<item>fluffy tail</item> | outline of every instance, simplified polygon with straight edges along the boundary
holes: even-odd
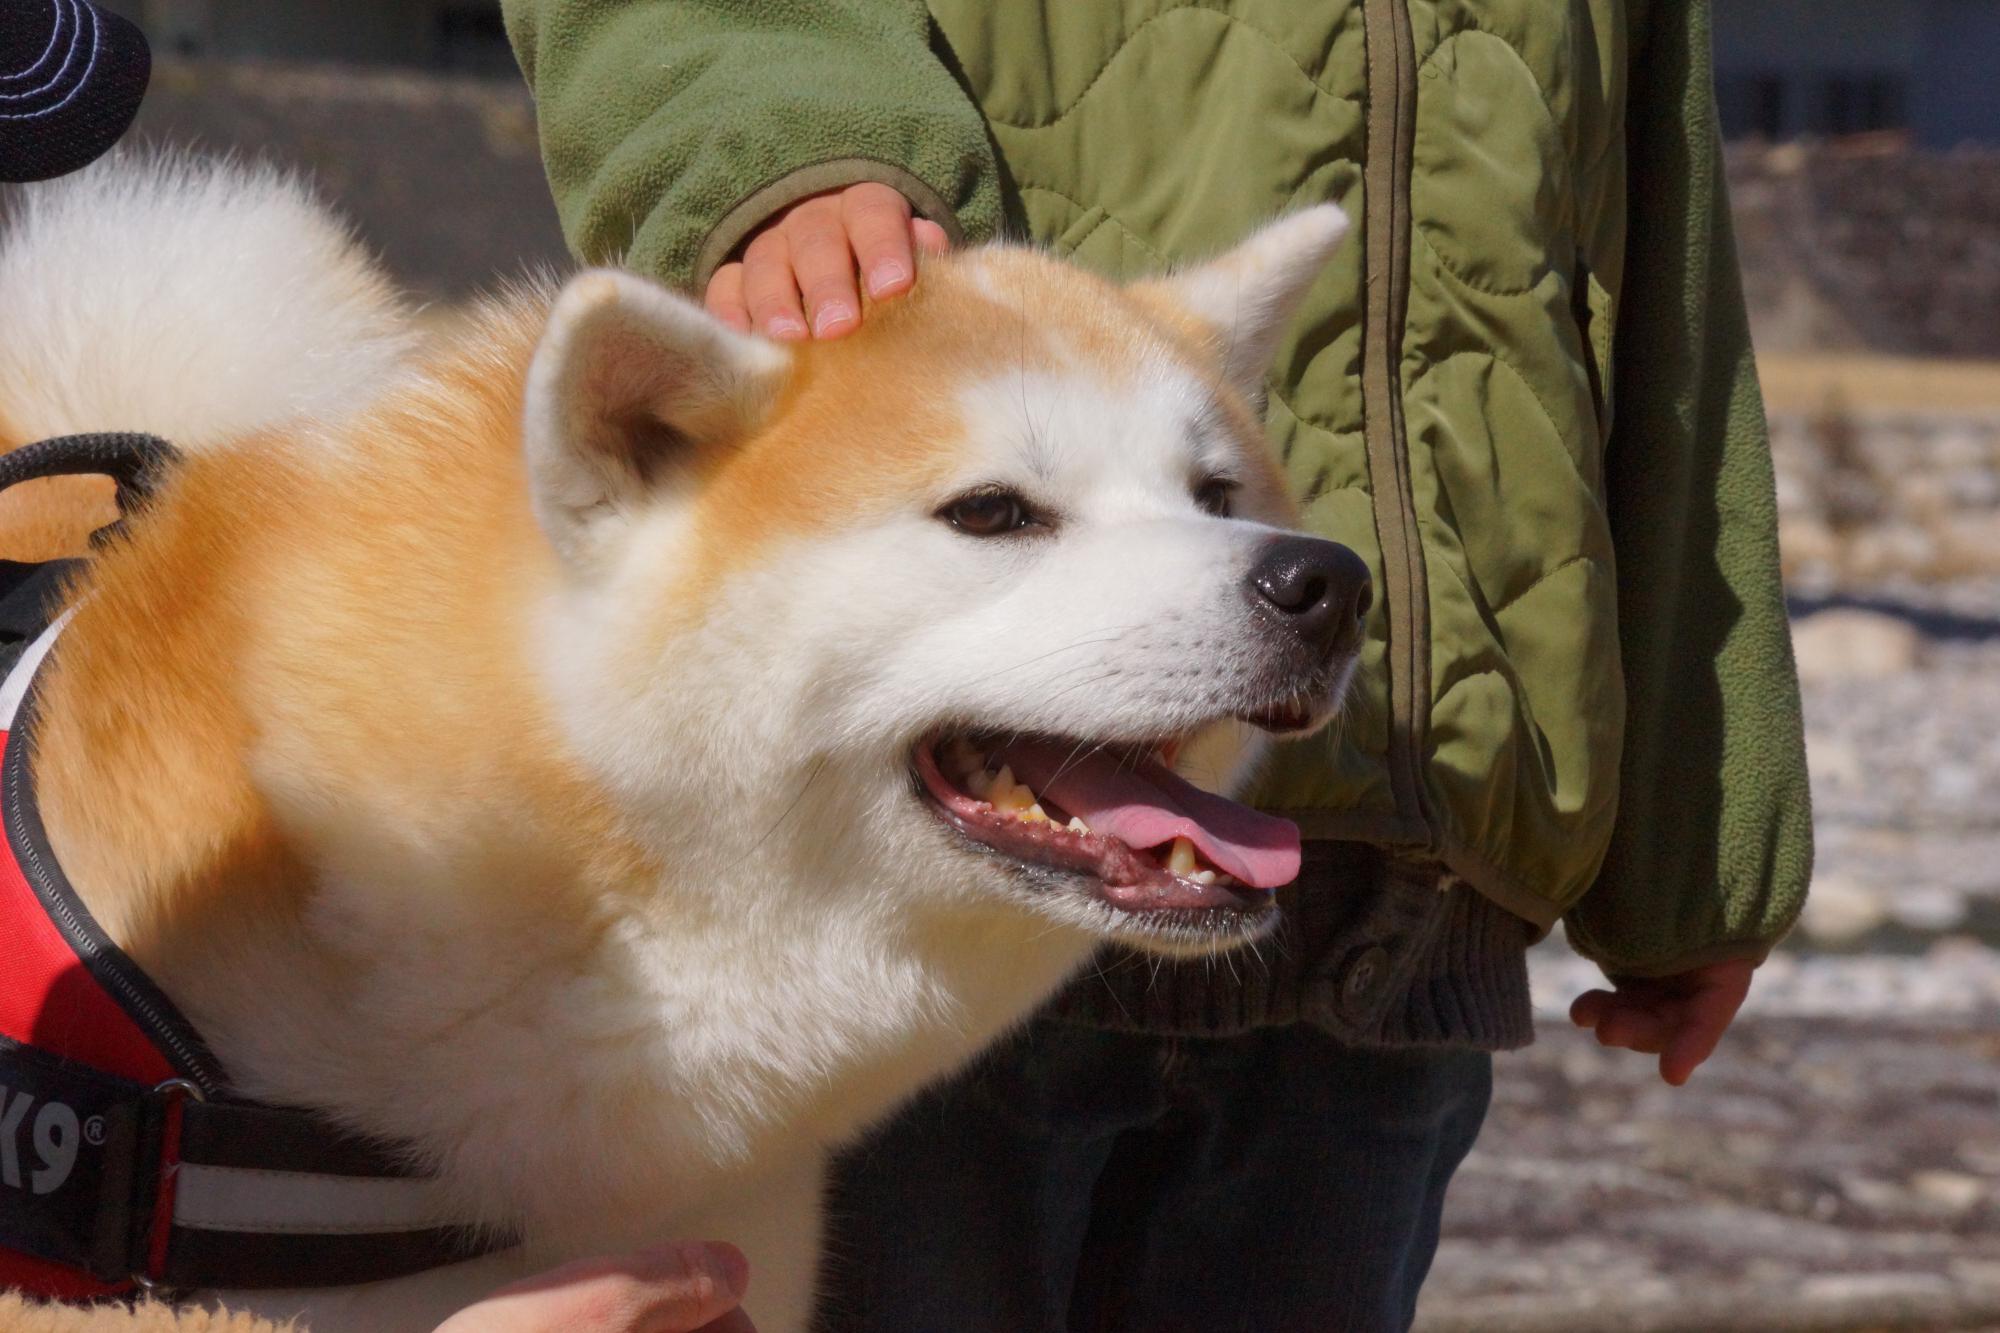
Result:
[[[374,394],[409,341],[407,310],[379,268],[297,179],[274,169],[177,155],[120,153],[70,177],[13,192],[0,238],[0,450],[47,436],[83,431],[134,430],[161,435],[186,448],[223,440],[293,417],[341,415]]]

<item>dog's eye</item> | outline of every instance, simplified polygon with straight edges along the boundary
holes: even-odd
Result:
[[[1036,521],[1023,498],[1010,491],[995,490],[977,492],[954,501],[940,511],[940,516],[958,530],[971,536],[984,537],[1004,535],[1032,525]]]
[[[1220,517],[1229,517],[1232,511],[1234,494],[1238,488],[1237,482],[1224,478],[1211,478],[1203,483],[1196,491],[1195,498],[1198,505],[1209,514]]]

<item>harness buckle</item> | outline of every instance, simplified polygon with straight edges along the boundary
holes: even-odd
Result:
[[[156,1084],[148,1091],[146,1100],[162,1102],[162,1124],[152,1216],[146,1232],[145,1269],[135,1269],[128,1275],[132,1285],[150,1297],[163,1297],[175,1290],[153,1275],[165,1272],[168,1243],[173,1230],[175,1179],[180,1160],[179,1148],[182,1105],[189,1101],[206,1104],[208,1096],[200,1086],[187,1078],[171,1077]]]

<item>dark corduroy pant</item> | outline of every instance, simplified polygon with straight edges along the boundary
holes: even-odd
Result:
[[[829,1241],[820,1326],[825,1333],[1355,1333],[1407,1329],[1434,1251],[1446,1184],[1475,1139],[1491,1094],[1491,1054],[1469,1049],[1359,1050],[1303,1023],[1217,1038],[1109,1032],[1040,1019],[962,1078],[925,1096],[843,1160],[829,1199]]]
[[[1446,1185],[1473,1143],[1489,1103],[1492,1051],[1524,1044],[1531,1036],[1523,924],[1434,870],[1358,844],[1310,844],[1299,884],[1281,893],[1284,928],[1253,954],[1173,964],[1109,953],[1041,1017],[953,1082],[927,1092],[840,1161],[830,1194],[821,1333],[1370,1333],[1407,1328],[1434,1251]]]

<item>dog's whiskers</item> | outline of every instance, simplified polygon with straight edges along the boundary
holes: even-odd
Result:
[[[978,684],[1034,664],[1060,654],[1086,647],[1119,642],[1129,633],[1141,627],[1137,625],[1120,626],[1101,637],[1087,637],[1073,641],[1030,658],[1008,665],[969,680],[967,684]]]
[[[728,869],[734,870],[756,853],[795,813],[814,784],[831,761],[831,755],[822,755],[810,771],[791,801],[779,816],[744,852]]]

